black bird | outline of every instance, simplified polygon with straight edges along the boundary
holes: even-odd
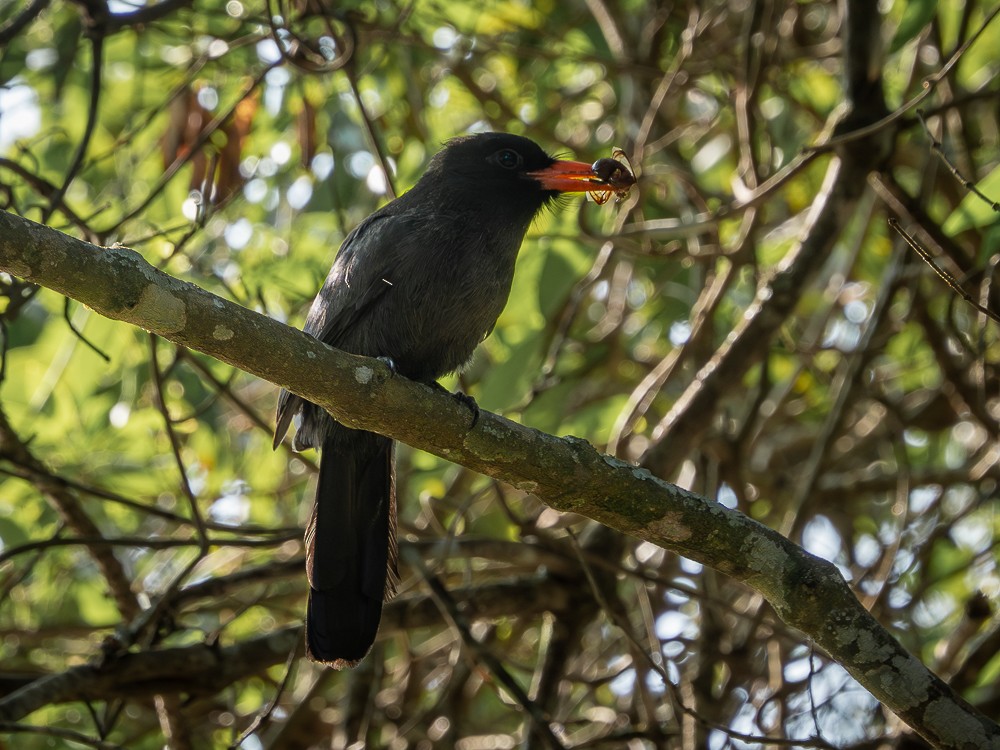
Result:
[[[452,139],[432,160],[414,188],[369,216],[348,235],[308,315],[304,331],[329,345],[356,354],[389,358],[398,374],[427,383],[464,365],[494,325],[509,296],[518,251],[534,215],[561,192],[585,192],[605,184],[586,163],[555,160],[528,138],[502,133],[484,133]],[[293,447],[322,449],[316,499],[306,534],[309,597],[306,624],[307,654],[314,660],[339,668],[356,665],[370,650],[378,630],[383,601],[393,596],[398,582],[393,442],[385,437],[344,427],[315,405],[283,390],[278,401],[275,447],[282,440],[295,414],[302,414]]]

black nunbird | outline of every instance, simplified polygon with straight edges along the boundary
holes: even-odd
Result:
[[[346,238],[322,288],[311,308],[303,331],[334,347],[360,355],[388,357],[399,374],[426,383],[462,366],[493,327],[509,296],[517,252],[535,214],[561,192],[586,192],[605,185],[588,164],[555,160],[527,138],[503,133],[485,133],[452,139],[433,159],[414,188],[369,216]],[[344,427],[313,404],[283,390],[278,403],[275,446],[281,441],[296,413],[302,413],[293,447],[321,447],[320,470],[315,504],[306,535],[309,594],[306,633],[309,657],[339,668],[356,665],[366,654],[376,638],[383,601],[394,595],[397,582],[396,513],[392,440],[381,436]]]

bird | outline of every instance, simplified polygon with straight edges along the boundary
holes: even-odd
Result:
[[[486,132],[452,138],[435,154],[414,187],[365,218],[344,240],[324,283],[309,309],[303,331],[328,345],[354,354],[383,358],[399,376],[430,384],[467,364],[480,342],[491,332],[509,296],[519,249],[534,217],[562,193],[587,192],[606,184],[589,164],[553,158],[531,139],[510,133]],[[383,602],[394,596],[398,585],[394,443],[390,438],[342,426],[319,407],[284,390],[278,400],[274,446],[278,447],[297,415],[294,450],[321,449],[315,500],[305,535],[308,593],[305,648],[310,659],[339,669],[356,666],[367,655],[377,636]]]

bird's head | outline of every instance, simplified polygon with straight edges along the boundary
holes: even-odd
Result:
[[[424,176],[440,190],[444,187],[458,196],[519,206],[534,211],[561,193],[594,191],[608,185],[587,163],[554,159],[529,138],[506,133],[488,132],[454,138],[433,158]]]

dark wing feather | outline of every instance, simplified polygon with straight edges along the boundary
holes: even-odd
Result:
[[[312,303],[303,331],[331,346],[339,347],[371,306],[392,287],[392,277],[399,264],[401,250],[414,228],[414,217],[408,213],[395,211],[396,204],[389,204],[363,221],[346,238],[320,292]],[[305,401],[283,389],[279,395],[273,445],[277,448],[295,416]]]

